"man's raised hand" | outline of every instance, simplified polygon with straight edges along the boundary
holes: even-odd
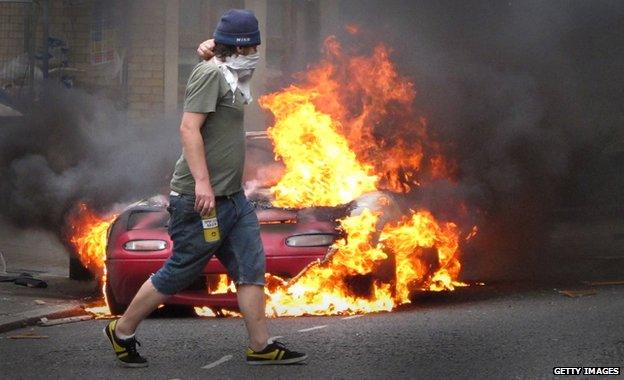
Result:
[[[198,46],[197,51],[198,56],[205,60],[210,60],[215,55],[214,52],[215,42],[214,44],[214,39],[210,39],[203,42]]]

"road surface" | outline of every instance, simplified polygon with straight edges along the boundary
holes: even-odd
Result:
[[[107,320],[94,320],[51,327],[38,327],[16,330],[0,335],[0,372],[3,378],[87,378],[91,379],[122,378],[181,379],[230,378],[538,378],[552,378],[555,366],[624,366],[624,286],[602,286],[593,288],[597,294],[574,298],[568,297],[549,287],[528,287],[517,284],[476,286],[450,295],[436,295],[422,298],[414,304],[391,313],[372,314],[355,317],[309,317],[272,319],[270,325],[273,335],[279,335],[294,348],[306,351],[310,355],[307,365],[251,367],[244,363],[245,332],[240,318],[150,318],[140,327],[138,338],[143,344],[139,351],[150,360],[150,367],[143,369],[117,368],[111,348],[101,332]],[[49,337],[36,340],[12,340],[10,336],[31,332]]]

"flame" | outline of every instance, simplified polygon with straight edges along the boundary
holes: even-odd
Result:
[[[234,282],[230,280],[228,275],[223,274],[218,275],[218,280],[217,284],[213,287],[209,285],[208,292],[211,294],[219,294],[236,293],[236,288]]]
[[[275,157],[281,158],[286,167],[286,172],[275,186],[270,189],[275,197],[274,205],[284,207],[333,206],[346,203],[366,192],[374,190],[378,178],[371,174],[372,167],[358,162],[345,137],[339,134],[336,122],[328,115],[318,111],[312,101],[319,96],[318,92],[292,87],[286,91],[261,98],[261,106],[270,108],[276,118],[276,124],[267,131],[274,144]]]
[[[112,215],[105,217],[99,216],[84,203],[79,203],[77,211],[72,214],[69,223],[69,241],[74,248],[82,264],[94,274],[98,278],[105,276],[105,269],[107,230],[117,215]]]
[[[389,286],[374,282],[371,290],[374,296],[366,298],[353,293],[347,284],[350,279],[358,275],[370,274],[387,255],[378,247],[371,244],[371,237],[375,230],[377,216],[366,209],[361,215],[343,219],[341,225],[349,239],[340,239],[333,245],[333,254],[324,262],[314,262],[305,269],[300,276],[287,283],[275,276],[270,276],[267,285],[267,314],[277,316],[289,315],[294,316],[309,314],[317,315],[324,314],[345,314],[383,310],[390,311],[394,305]]]
[[[344,218],[340,223],[346,237],[336,241],[331,248],[331,253],[324,262],[313,262],[295,278],[287,282],[277,276],[267,274],[267,299],[266,314],[272,316],[290,316],[369,313],[379,311],[390,311],[399,305],[410,302],[409,295],[415,290],[451,290],[464,284],[455,280],[461,268],[457,256],[459,244],[459,230],[454,223],[439,224],[429,211],[418,211],[398,222],[387,224],[379,234],[376,227],[380,216],[366,209],[360,215]],[[79,207],[79,214],[72,220],[70,241],[74,246],[82,263],[95,273],[99,273],[104,283],[106,279],[104,261],[107,230],[115,216],[104,218],[97,215],[82,203]],[[236,293],[236,287],[226,274],[218,275],[218,283],[208,291],[212,294]],[[239,313],[222,309],[216,310],[206,307],[195,307],[196,313],[201,316],[227,316],[240,317]],[[435,248],[438,268],[435,272],[423,257],[424,249]],[[391,256],[395,259],[392,276],[379,276],[379,271]],[[101,316],[111,315],[107,305],[98,304],[85,310]],[[366,275],[370,277],[358,286],[358,279],[362,280]]]
[[[217,279],[217,283],[213,285],[209,283],[208,289],[208,293],[213,294],[219,294],[236,293],[236,288],[234,282],[225,274],[216,275]],[[240,313],[234,311],[223,309],[216,309],[204,306],[195,306],[194,310],[196,314],[201,317],[241,317]]]
[[[260,106],[270,111],[275,118],[275,123],[267,131],[274,144],[276,157],[284,162],[286,171],[279,183],[271,189],[277,206],[287,207],[330,206],[348,202],[367,191],[383,189],[406,193],[419,186],[426,180],[452,177],[454,165],[441,154],[439,145],[430,138],[427,128],[427,120],[416,113],[414,105],[416,94],[413,83],[408,79],[399,75],[390,58],[390,49],[383,44],[377,45],[370,56],[347,54],[334,36],[325,41],[325,59],[301,75],[301,82],[278,92],[262,96],[259,101]]]
[[[290,208],[343,205],[366,193],[379,190],[408,193],[435,180],[454,180],[457,165],[445,157],[440,145],[431,137],[426,120],[416,112],[414,83],[399,74],[390,58],[391,50],[382,44],[374,48],[371,55],[359,55],[345,50],[334,36],[325,40],[325,59],[299,76],[299,83],[260,98],[259,105],[273,114],[275,123],[266,131],[274,146],[275,160],[281,160],[285,168],[271,189],[274,206]],[[359,215],[351,215],[338,221],[344,237],[333,244],[325,260],[311,263],[299,274],[288,281],[270,274],[266,275],[266,314],[272,316],[351,314],[388,311],[409,302],[414,292],[451,290],[466,285],[458,280],[461,268],[460,243],[470,240],[477,232],[476,225],[464,240],[459,227],[454,222],[437,220],[429,210],[411,210],[404,216],[388,221],[381,212],[364,209]],[[87,215],[91,231],[71,239],[85,264],[103,275],[105,232],[110,219],[100,219],[101,225]],[[220,294],[235,293],[235,285],[223,274],[209,293]],[[205,316],[240,315],[236,313],[203,307],[195,307],[197,314]],[[351,26],[349,33],[358,34],[360,30]]]
[[[278,184],[271,188],[275,206],[297,208],[346,204],[368,191],[385,190],[406,193],[431,180],[446,179],[452,180],[455,166],[442,155],[439,143],[430,138],[426,119],[416,114],[414,104],[416,93],[412,82],[398,74],[395,66],[390,59],[390,49],[381,44],[374,48],[371,57],[347,53],[334,36],[325,40],[325,58],[317,65],[300,75],[300,83],[260,98],[260,106],[274,114],[274,124],[266,131],[274,144],[275,158],[284,162],[285,171]],[[439,223],[428,210],[413,211],[400,220],[379,226],[379,215],[365,209],[360,215],[348,217],[339,221],[346,238],[337,241],[331,248],[332,254],[323,262],[313,263],[295,278],[287,282],[276,276],[267,276],[267,314],[276,316],[314,314],[349,314],[391,310],[398,305],[410,302],[410,295],[417,290],[441,291],[465,285],[457,280],[461,266],[459,259],[459,228],[453,222]],[[350,26],[346,28],[355,35],[357,28]]]
[[[288,283],[276,276],[267,275],[267,315],[282,316],[353,314],[392,310],[396,306],[410,302],[410,293],[416,290],[453,290],[455,286],[466,286],[455,279],[459,273],[460,265],[457,255],[458,251],[459,230],[454,223],[439,224],[428,211],[412,212],[411,218],[386,226],[376,238],[378,216],[366,208],[360,215],[348,217],[341,221],[341,227],[348,237],[337,241],[332,247],[332,253],[326,261],[312,263],[298,276]],[[435,249],[438,269],[432,271],[422,256],[426,248]],[[392,276],[383,275],[382,267],[391,256],[395,256]]]
[[[454,223],[447,223],[439,224],[429,211],[412,212],[411,218],[405,219],[399,223],[387,225],[383,230],[380,239],[383,243],[385,248],[395,253],[396,281],[396,296],[400,303],[409,302],[410,292],[414,290],[413,283],[419,284],[418,289],[435,291],[448,290],[453,290],[455,286],[462,286],[466,284],[453,280],[458,277],[461,266],[457,256],[459,245],[459,230]],[[428,263],[423,258],[424,249],[436,249],[435,263]],[[434,273],[430,275],[432,267],[438,267]]]
[[[197,316],[204,317],[243,317],[240,313],[235,311],[224,309],[215,309],[204,306],[199,307],[194,307],[194,310]]]
[[[105,295],[104,288],[106,281],[106,269],[105,265],[107,236],[108,228],[118,215],[114,214],[104,217],[98,215],[84,203],[80,203],[76,211],[72,213],[69,219],[67,233],[69,242],[73,247],[76,254],[81,263],[92,273],[99,279],[102,285],[102,294]],[[86,309],[84,309],[97,315],[110,315],[110,311],[106,297],[104,305],[100,303]]]

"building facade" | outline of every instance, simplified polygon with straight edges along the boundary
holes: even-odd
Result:
[[[253,92],[257,94],[276,89],[288,83],[292,72],[302,69],[317,58],[323,38],[330,33],[337,16],[337,9],[333,1],[326,0],[132,0],[42,0],[34,2],[24,1],[0,1],[0,88],[14,96],[24,96],[46,77],[64,87],[79,88],[106,96],[115,102],[119,109],[125,110],[130,121],[147,122],[152,118],[180,114],[187,78],[198,59],[195,50],[200,42],[211,37],[222,13],[229,8],[245,8],[253,10],[259,20],[263,42],[259,49],[263,57],[255,75]],[[265,129],[264,115],[256,105],[251,105],[246,115],[246,129],[251,130]],[[48,60],[44,53],[46,46],[47,40]]]

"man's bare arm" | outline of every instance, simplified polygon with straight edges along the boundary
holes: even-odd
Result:
[[[215,198],[213,190],[210,184],[210,180],[209,173],[205,157],[205,149],[200,130],[208,114],[200,113],[184,112],[180,127],[180,133],[183,149],[183,154],[188,164],[195,181],[195,210],[203,216],[208,214],[215,205]]]

